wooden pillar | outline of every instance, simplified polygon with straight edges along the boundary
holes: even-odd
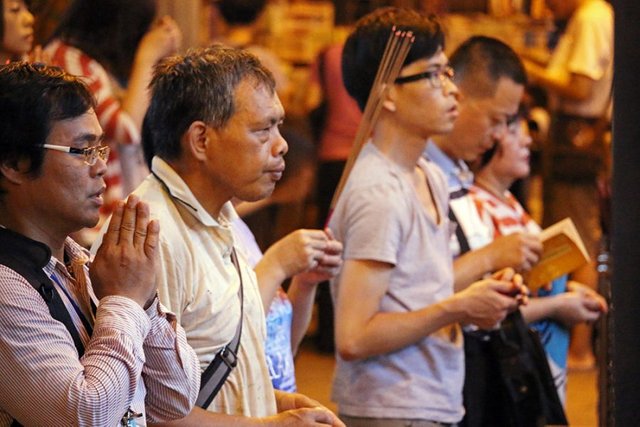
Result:
[[[640,84],[640,56],[638,52],[638,41],[640,37],[640,3],[636,0],[613,0],[615,15],[615,63],[613,141],[613,181],[612,216],[613,220],[612,249],[613,270],[611,292],[613,324],[610,332],[612,381],[612,407],[611,418],[604,426],[640,426],[640,326]]]

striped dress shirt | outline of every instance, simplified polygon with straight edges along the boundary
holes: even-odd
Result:
[[[128,408],[143,415],[136,420],[139,426],[147,422],[181,418],[190,411],[197,397],[200,373],[196,355],[187,343],[184,331],[178,326],[174,316],[163,309],[157,299],[146,311],[128,297],[110,296],[101,299],[94,317],[89,302],[88,253],[72,240],[67,238],[64,251],[71,261],[71,272],[64,264],[52,257],[44,270],[50,276],[68,311],[85,347],[85,355],[80,359],[71,336],[63,324],[53,319],[43,298],[21,275],[0,264],[0,426],[9,426],[14,418],[24,425],[55,426],[116,426]],[[85,324],[94,330],[88,332]]]

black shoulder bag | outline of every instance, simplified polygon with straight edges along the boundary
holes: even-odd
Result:
[[[465,415],[460,425],[468,427],[535,427],[547,425],[568,425],[563,406],[558,395],[545,352],[537,332],[528,327],[519,309],[508,315],[498,329],[490,331],[464,331],[465,361],[465,382],[463,391]],[[457,224],[456,235],[459,241],[462,254],[470,250],[468,242],[451,208],[449,214],[451,220]]]

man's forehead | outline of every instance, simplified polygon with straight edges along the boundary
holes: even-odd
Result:
[[[409,68],[407,67],[417,68],[435,66],[448,65],[448,58],[440,47],[431,57],[427,57],[418,59],[411,63],[405,65],[403,68]]]
[[[236,86],[234,102],[236,113],[243,112],[247,112],[254,114],[256,110],[267,108],[272,109],[282,109],[282,105],[276,91],[263,83],[257,83],[254,81],[245,81]]]
[[[103,136],[103,131],[94,111],[92,109],[80,115],[52,122],[51,127],[50,136],[58,137],[62,137],[73,140],[79,139],[88,140],[100,140]]]

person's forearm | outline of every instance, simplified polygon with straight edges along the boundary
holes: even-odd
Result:
[[[521,306],[520,309],[524,319],[528,323],[535,322],[547,318],[553,318],[556,311],[559,300],[554,296],[549,296],[547,297],[540,297],[530,298],[529,303],[525,306]]]
[[[53,319],[39,294],[35,293],[30,285],[14,282],[10,292],[0,284],[0,290],[15,301],[21,301],[20,305],[5,303],[6,299],[0,302],[5,312],[6,321],[0,323],[0,336],[13,338],[14,343],[19,341],[21,345],[8,345],[0,355],[0,389],[14,416],[24,425],[115,425],[130,406],[144,362],[143,341],[149,329],[148,317],[138,304],[129,298],[112,296],[103,298],[99,306],[92,336],[86,347],[83,359],[78,359],[75,347],[65,327],[59,322]]]
[[[157,299],[146,311],[151,320],[151,329],[144,342],[143,346],[146,360],[142,373],[147,391],[145,402],[148,420],[169,420],[183,417],[188,414],[193,407],[199,392],[200,374],[199,362],[194,350],[188,345],[185,333],[176,321],[173,314],[164,312]]]
[[[288,291],[288,296],[292,304],[293,310],[293,314],[291,336],[291,345],[293,354],[296,354],[299,346],[307,331],[311,318],[315,296],[316,294],[317,284],[309,284],[301,283],[301,276],[294,276]]]
[[[144,117],[150,102],[150,96],[148,90],[148,86],[152,77],[153,67],[155,64],[155,59],[138,54],[134,60],[131,74],[121,104],[124,111],[126,111],[135,124],[137,129],[141,130]]]
[[[550,73],[543,67],[531,61],[525,61],[525,65],[527,73],[532,82],[554,93],[555,95],[575,101],[584,101],[590,98],[593,87],[593,81],[586,76],[576,75],[570,75],[565,78],[559,75],[555,75]]]
[[[353,328],[347,333],[341,333],[340,326],[345,327],[344,322],[336,321],[336,346],[341,357],[347,360],[356,360],[393,352],[414,344],[442,328],[448,325],[462,321],[464,317],[455,297],[452,297],[422,309],[408,312],[380,312],[374,315],[363,328],[357,331]]]
[[[464,254],[453,260],[454,278],[454,290],[457,292],[465,289],[474,282],[482,278],[486,274],[498,269],[493,267],[493,259],[490,252],[482,248],[475,251]]]
[[[278,290],[282,283],[287,277],[286,273],[282,268],[276,256],[272,256],[268,250],[254,268],[265,313],[267,313],[270,306]]]
[[[243,427],[251,427],[260,425],[262,427],[267,426],[260,419],[241,416],[230,415],[208,411],[196,406],[185,418],[169,422],[155,423],[149,423],[149,426],[162,427]]]

